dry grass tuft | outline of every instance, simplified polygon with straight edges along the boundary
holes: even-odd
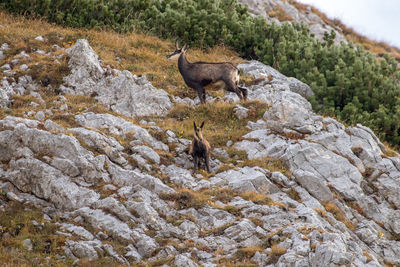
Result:
[[[214,201],[220,201],[224,203],[227,203],[231,201],[234,197],[238,196],[238,193],[232,190],[231,188],[227,187],[219,187],[215,188],[202,190],[200,191],[204,193],[202,194],[206,194]]]
[[[175,202],[179,210],[180,209],[185,209],[193,207],[193,208],[198,209],[208,204],[212,204],[212,203],[208,195],[200,192],[195,191],[185,188],[181,189],[178,189],[176,193],[166,193],[160,194],[160,198],[164,200],[171,201]]]
[[[252,247],[239,248],[237,252],[235,254],[235,258],[236,258],[241,261],[248,260],[249,260],[253,257],[256,252],[262,252],[263,250],[263,248],[258,246],[250,246]]]
[[[274,245],[271,246],[271,250],[269,254],[270,255],[269,264],[273,264],[277,262],[282,255],[286,253],[286,249],[278,246],[274,244]]]
[[[373,259],[370,255],[367,250],[363,250],[363,256],[367,257],[366,258],[366,263],[367,263],[373,260]]]
[[[366,217],[366,214],[363,209],[359,206],[357,202],[353,201],[345,203],[350,207],[355,210],[361,215],[365,217]]]
[[[356,225],[351,222],[351,221],[347,219],[344,213],[335,203],[331,202],[324,202],[326,203],[322,203],[322,204],[325,208],[327,212],[329,212],[334,216],[336,220],[343,222],[349,230],[354,231],[356,227]]]
[[[193,121],[200,122],[205,120],[205,126],[203,130],[203,133],[212,146],[224,146],[228,140],[237,141],[245,134],[249,131],[245,126],[249,120],[256,120],[262,117],[267,108],[267,104],[256,101],[251,101],[241,104],[250,109],[249,117],[243,120],[236,119],[233,110],[236,104],[224,103],[225,102],[208,103],[203,105],[199,105],[193,108],[185,105],[176,105],[170,112],[167,119],[164,119],[158,123],[165,129],[169,129],[174,132],[179,137],[191,139],[193,135]]]
[[[245,192],[239,195],[246,200],[254,202],[255,204],[264,205],[271,205],[273,202],[271,198],[269,196],[255,192]]]
[[[216,228],[214,228],[207,230],[201,232],[199,236],[201,237],[210,236],[208,235],[218,236],[222,235],[226,229],[234,225],[236,223],[231,222]]]

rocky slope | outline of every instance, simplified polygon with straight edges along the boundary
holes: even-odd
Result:
[[[92,95],[113,113],[80,112],[73,115],[75,127],[66,128],[46,118],[46,114],[53,113],[50,109],[26,113],[26,117],[5,116],[0,122],[0,188],[8,198],[0,200],[0,209],[5,209],[10,202],[14,201],[40,208],[48,222],[57,225],[59,234],[66,238],[60,257],[94,260],[107,257],[125,265],[141,262],[182,266],[211,266],[244,263],[265,266],[381,266],[387,264],[400,264],[400,157],[386,149],[371,130],[361,125],[347,127],[333,119],[315,115],[305,97],[313,94],[309,86],[293,78],[286,77],[270,67],[254,61],[238,65],[245,74],[254,76],[258,83],[249,87],[249,100],[265,101],[270,107],[260,120],[248,123],[249,133],[243,136],[242,140],[231,145],[256,164],[240,167],[221,163],[230,155],[223,149],[215,146],[211,164],[214,174],[191,173],[192,161],[186,150],[191,141],[180,137],[169,129],[163,129],[150,119],[141,119],[139,124],[130,118],[148,116],[165,116],[176,103],[194,106],[198,100],[175,98],[163,90],[154,88],[148,80],[104,65],[86,40],[79,40],[68,50],[58,47],[53,51],[42,51],[46,57],[55,58],[68,56],[69,74],[64,77],[59,96],[55,101],[58,109],[68,114],[64,94]],[[15,70],[23,68],[19,59],[30,57],[29,53],[21,52],[0,68],[4,76],[0,90],[2,108],[9,107],[13,95],[31,94],[39,103],[45,91],[31,76],[15,77]],[[286,165],[288,170],[281,172],[268,169],[261,163],[277,159]],[[238,102],[237,95],[228,93],[220,99],[210,97],[208,101]],[[234,114],[240,119],[247,118],[249,110],[238,103]],[[174,156],[171,160],[164,160],[165,152]],[[5,51],[9,45],[3,44],[0,50]]]

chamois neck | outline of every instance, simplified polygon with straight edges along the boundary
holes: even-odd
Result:
[[[200,132],[196,132],[198,133],[194,133],[194,139],[199,142],[202,142],[204,138],[203,137],[202,133]]]
[[[178,61],[178,68],[181,73],[182,73],[182,70],[187,66],[191,64],[187,59],[185,54],[183,53],[179,56]]]

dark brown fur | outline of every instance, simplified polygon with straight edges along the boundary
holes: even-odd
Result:
[[[204,86],[220,81],[224,82],[228,91],[235,92],[240,99],[247,99],[248,89],[238,86],[239,78],[239,70],[230,62],[213,63],[201,62],[196,62],[192,63],[187,60],[185,53],[188,50],[185,44],[180,50],[178,47],[178,39],[175,44],[177,49],[171,54],[166,57],[171,58],[178,56],[178,68],[186,84],[197,91],[201,103],[204,104],[206,98]]]
[[[191,154],[193,158],[194,164],[193,174],[195,172],[198,166],[199,168],[200,164],[199,158],[203,158],[205,161],[206,168],[208,173],[210,173],[210,166],[209,161],[211,148],[209,142],[203,137],[202,133],[202,129],[204,125],[204,120],[199,128],[197,128],[195,122],[193,122],[194,130],[194,135],[191,146],[190,146],[189,150],[189,154]]]

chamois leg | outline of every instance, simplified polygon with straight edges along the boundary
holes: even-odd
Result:
[[[198,158],[195,154],[193,157],[194,164],[193,173],[193,175],[196,171],[197,166],[198,168]]]
[[[207,154],[206,153],[205,158],[206,168],[208,173],[211,173],[210,168],[209,155]]]
[[[238,87],[241,91],[243,95],[244,100],[247,100],[248,94],[248,89],[243,87],[239,87],[238,85]]]
[[[206,98],[205,89],[200,85],[196,85],[195,88],[196,90],[201,104],[205,104],[206,102]]]
[[[239,88],[234,82],[229,80],[230,81],[223,81],[225,82],[227,86],[227,90],[231,92],[235,92],[242,101],[243,97],[243,94],[241,90]]]

